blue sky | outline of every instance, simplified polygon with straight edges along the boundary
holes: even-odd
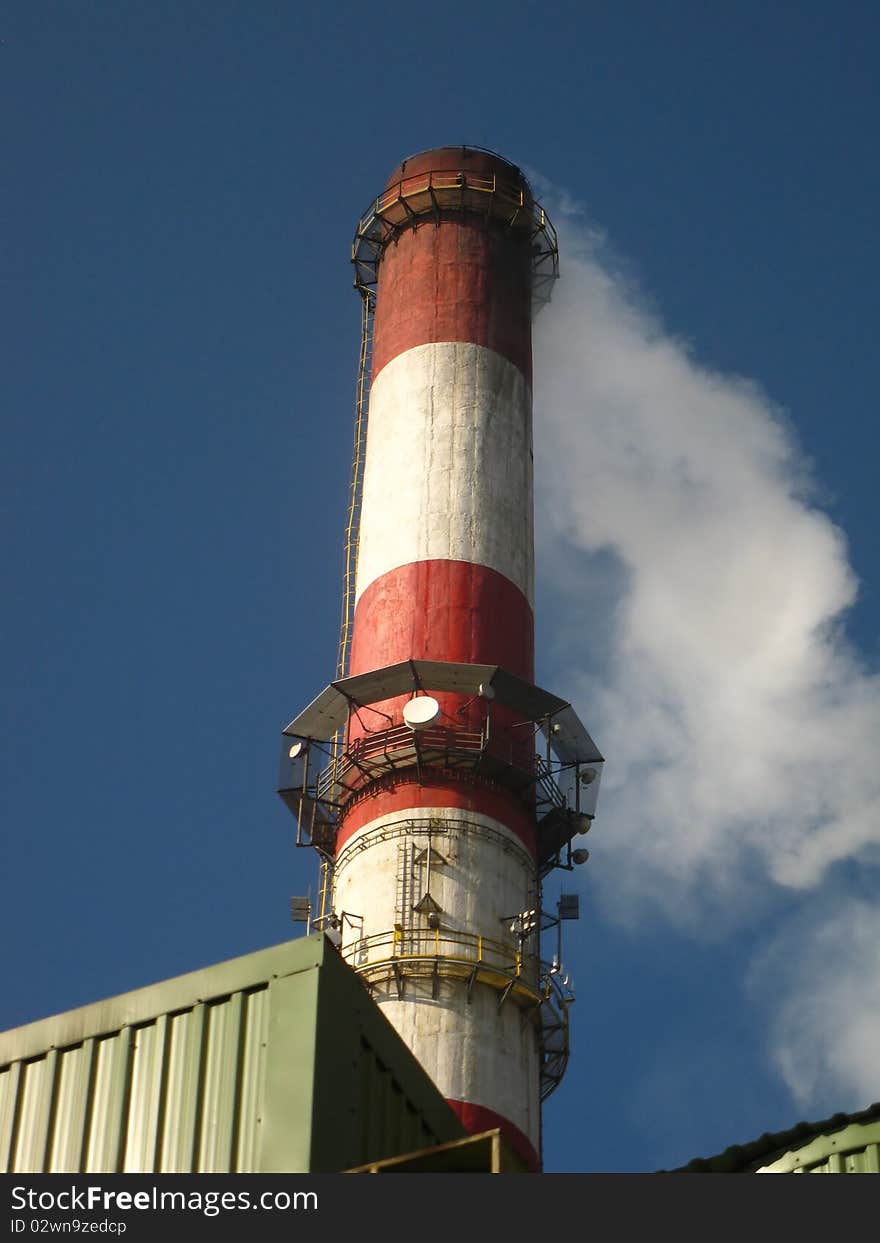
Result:
[[[545,1113],[545,1165],[552,1171],[661,1168],[880,1097],[865,1054],[880,1012],[877,975],[862,947],[876,944],[877,806],[868,768],[850,756],[875,749],[880,583],[875,497],[876,427],[877,12],[868,3],[457,4],[406,13],[391,5],[37,3],[8,5],[0,44],[7,181],[2,498],[5,868],[0,1026],[4,1028],[288,938],[287,898],[315,884],[312,859],[292,846],[293,823],[274,792],[279,730],[334,674],[359,322],[348,256],[355,220],[402,156],[438,144],[467,142],[494,148],[535,175],[564,233],[559,295],[537,324],[535,433],[539,465],[539,679],[574,702],[607,756],[606,778],[566,958],[577,987],[572,1066]],[[801,568],[790,648],[775,649],[770,683],[784,687],[793,712],[736,703],[727,771],[743,771],[749,814],[717,807],[699,786],[722,771],[658,618],[679,610],[681,665],[734,662],[727,639],[675,586],[682,565],[715,595],[713,546],[696,546],[718,513],[718,547],[775,551],[779,560],[724,584],[762,654],[761,603],[777,618],[774,587]],[[681,497],[709,495],[711,504],[658,526],[672,495],[668,457],[684,464]],[[640,446],[644,501],[614,443]],[[664,785],[652,747],[665,745],[671,721],[676,743]],[[828,783],[847,813],[826,843]],[[649,570],[668,559],[670,592],[660,600]],[[583,374],[584,341],[608,343]],[[614,415],[612,355],[626,380]],[[669,536],[647,557],[645,527]],[[798,854],[799,801],[811,850]],[[805,704],[803,748],[791,723]],[[706,816],[689,828],[678,805]]]

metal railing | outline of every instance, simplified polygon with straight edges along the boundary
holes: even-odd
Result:
[[[539,804],[546,804],[551,806],[562,807],[566,805],[566,798],[558,784],[553,776],[552,768],[542,756],[536,755],[535,760],[537,800]]]
[[[339,796],[391,770],[423,763],[430,766],[437,766],[438,762],[454,764],[457,759],[477,761],[487,746],[487,735],[483,733],[450,729],[430,729],[414,732],[410,727],[403,725],[361,737],[348,744],[318,776],[316,790],[318,798],[337,801]]]
[[[574,994],[552,969],[543,975],[541,986],[543,995],[540,1014],[541,1024],[540,1042],[541,1048],[540,1097],[542,1102],[554,1091],[563,1078],[570,1057],[570,1032],[568,1010],[574,999]]]
[[[559,1084],[566,1070],[570,1051],[568,1010],[574,999],[573,993],[553,966],[511,944],[477,934],[447,929],[397,929],[357,939],[342,949],[342,956],[370,987],[384,980],[395,979],[401,997],[407,977],[432,978],[436,987],[437,977],[456,977],[470,989],[477,980],[499,992],[499,1006],[510,996],[527,1011],[537,1016],[541,1054],[539,1097],[544,1101]]]
[[[477,966],[515,980],[522,977],[527,987],[530,979],[532,989],[538,990],[539,957],[525,954],[515,945],[477,934],[441,928],[428,929],[396,929],[356,940],[342,949],[342,956],[356,970],[402,960],[445,960],[469,966]]]
[[[378,279],[378,265],[386,245],[404,229],[423,217],[432,216],[438,220],[449,210],[481,211],[500,220],[508,228],[521,230],[530,237],[532,253],[532,310],[535,315],[549,299],[553,281],[559,276],[558,236],[543,207],[529,196],[520,184],[503,180],[494,175],[490,178],[477,177],[465,171],[431,170],[396,182],[375,199],[359,221],[352,248],[352,259],[355,269],[355,286],[363,293],[374,293]]]
[[[522,738],[502,731],[490,733],[488,720],[481,731],[439,727],[415,731],[405,724],[359,737],[346,744],[335,743],[330,761],[317,775],[314,787],[314,798],[332,805],[341,805],[371,782],[394,770],[432,768],[480,770],[486,778],[529,795],[539,812],[554,808],[564,810],[567,806],[566,796],[554,778],[552,770],[541,755],[524,753]]]

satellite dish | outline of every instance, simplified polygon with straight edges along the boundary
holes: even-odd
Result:
[[[493,700],[495,696],[495,690],[489,683],[481,683],[478,687],[478,695],[487,700]]]
[[[597,771],[592,768],[586,768],[581,774],[580,779],[582,785],[586,786],[591,784],[597,778]]]
[[[306,744],[300,741],[293,744],[290,748],[288,754],[290,759],[297,759],[303,751]]]
[[[435,698],[428,696],[418,696],[407,702],[403,709],[403,720],[414,731],[418,731],[429,727],[436,721],[440,713],[440,706]]]
[[[572,862],[578,865],[586,863],[590,856],[590,852],[584,848],[580,848],[573,851],[571,855]]]

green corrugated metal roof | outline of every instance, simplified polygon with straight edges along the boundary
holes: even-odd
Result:
[[[196,971],[0,1034],[0,1170],[11,1172],[333,1172],[463,1136],[461,1123],[350,968],[321,933]]]
[[[853,1172],[875,1172],[876,1153],[880,1145],[880,1101],[854,1113],[839,1113],[819,1122],[800,1122],[786,1131],[764,1134],[754,1141],[741,1145],[733,1145],[716,1156],[693,1159],[686,1165],[670,1172],[677,1173],[754,1173],[764,1169],[770,1172],[792,1172],[815,1168],[819,1172],[847,1172],[836,1159],[851,1153],[868,1153],[864,1160],[850,1162]]]

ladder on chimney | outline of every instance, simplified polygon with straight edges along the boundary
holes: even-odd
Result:
[[[346,675],[350,654],[351,633],[354,608],[365,452],[366,442],[373,335],[374,294],[371,290],[361,289],[362,301],[361,341],[356,393],[356,411],[353,460],[347,519],[344,538],[344,559],[342,605],[337,667],[337,679]]]

